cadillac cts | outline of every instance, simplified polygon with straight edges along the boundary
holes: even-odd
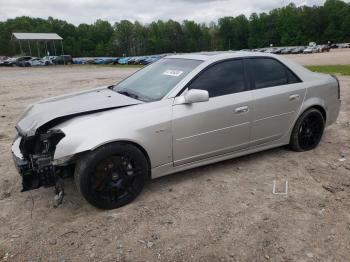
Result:
[[[340,107],[340,87],[336,77],[311,72],[303,67],[281,57],[269,54],[242,52],[225,52],[176,55],[166,57],[138,71],[118,84],[44,100],[29,106],[16,125],[18,135],[13,144],[12,151],[16,166],[23,179],[23,191],[44,187],[55,186],[57,193],[63,195],[62,180],[74,175],[77,188],[89,203],[99,208],[107,209],[116,208],[131,202],[141,191],[147,179],[154,178],[191,168],[288,144],[293,151],[305,151],[313,149],[319,144],[325,128],[336,121]]]

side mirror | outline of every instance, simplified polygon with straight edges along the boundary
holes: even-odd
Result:
[[[184,99],[183,103],[188,104],[196,103],[201,102],[205,102],[209,100],[209,95],[208,91],[204,90],[194,89],[190,89],[183,95]]]

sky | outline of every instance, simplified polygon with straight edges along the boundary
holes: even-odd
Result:
[[[50,16],[67,21],[76,25],[82,23],[86,23],[90,24],[99,19],[107,20],[112,23],[125,19],[132,21],[136,20],[144,23],[148,23],[157,20],[165,20],[172,19],[180,22],[186,19],[198,22],[210,23],[212,21],[217,21],[218,18],[225,16],[236,16],[242,14],[249,15],[254,12],[265,12],[275,8],[281,7],[293,2],[298,6],[303,5],[322,5],[324,0],[241,0],[237,1],[233,0],[0,0],[0,21],[19,16],[26,16],[46,18]],[[350,0],[345,1],[350,3]]]

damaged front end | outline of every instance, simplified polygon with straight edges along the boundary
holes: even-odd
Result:
[[[111,87],[101,87],[93,89],[64,95],[43,100],[29,106],[22,115],[16,125],[18,135],[12,146],[12,151],[15,165],[22,177],[22,192],[42,187],[50,187],[55,186],[56,196],[63,196],[63,179],[74,174],[74,163],[78,154],[68,154],[57,159],[54,159],[56,148],[65,135],[57,126],[76,117],[92,114],[138,104],[145,102],[114,92]]]
[[[12,152],[15,165],[22,178],[22,192],[38,188],[43,186],[46,187],[50,187],[55,186],[56,194],[63,196],[63,190],[62,179],[70,175],[69,168],[67,165],[58,166],[53,164],[55,148],[58,143],[65,135],[61,130],[50,130],[45,133],[36,134],[32,136],[23,136],[19,133],[12,146]]]

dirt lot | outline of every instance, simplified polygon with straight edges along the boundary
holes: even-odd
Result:
[[[339,119],[336,124],[327,129],[320,146],[314,151],[303,153],[292,152],[285,148],[279,148],[157,179],[147,184],[142,194],[131,204],[117,210],[103,211],[94,208],[78,195],[72,181],[67,181],[66,196],[62,205],[53,209],[53,190],[43,188],[30,192],[20,193],[21,181],[11,160],[10,146],[15,134],[14,126],[17,119],[28,104],[42,98],[116,82],[131,73],[136,69],[91,66],[87,67],[76,66],[71,67],[23,68],[0,68],[0,256],[0,260],[7,261],[219,261],[349,261],[350,251],[350,77],[340,77],[343,103]],[[277,181],[279,189],[283,189],[284,183],[288,179],[289,191],[287,196],[272,194],[273,179]],[[318,63],[324,54],[306,56],[310,59],[315,56]]]

